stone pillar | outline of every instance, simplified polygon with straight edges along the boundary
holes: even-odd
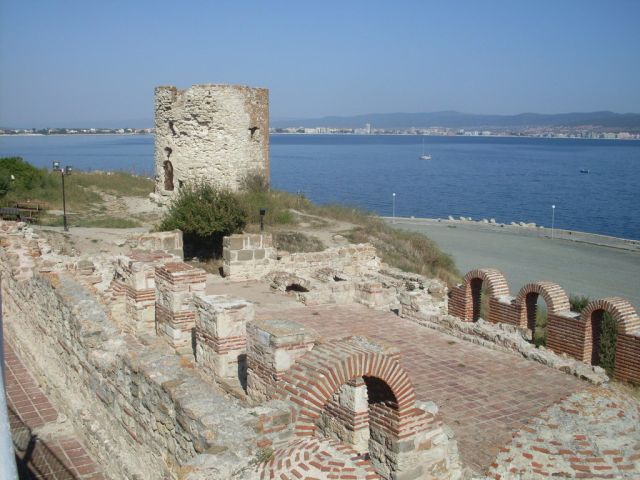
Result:
[[[177,353],[193,353],[193,348],[195,324],[195,312],[192,299],[194,293],[204,293],[206,281],[206,275],[205,271],[184,263],[172,262],[155,268],[156,299],[155,306],[156,334],[164,337]]]
[[[329,400],[319,419],[318,431],[325,436],[333,437],[349,445],[358,453],[369,452],[369,410],[367,388],[363,378],[359,377],[342,386]]]
[[[193,300],[196,313],[195,327],[196,337],[196,363],[212,374],[217,378],[233,382],[239,382],[243,386],[246,382],[246,323],[254,319],[255,311],[253,304],[245,300],[233,298],[226,295],[196,295]]]
[[[293,366],[297,359],[313,348],[317,334],[311,329],[293,321],[279,320],[260,320],[248,324],[247,329],[247,391],[250,397],[256,400],[263,400],[276,397],[281,380],[287,370]]]
[[[224,276],[228,277],[232,280],[252,280],[261,278],[271,271],[272,267],[277,261],[277,256],[276,249],[274,248],[271,234],[238,234],[223,238],[223,268]]]
[[[115,269],[111,287],[114,297],[112,306],[112,313],[119,320],[126,330],[135,333],[153,333],[155,326],[155,267],[173,259],[173,256],[161,251],[134,251],[130,254],[118,257],[115,263]]]

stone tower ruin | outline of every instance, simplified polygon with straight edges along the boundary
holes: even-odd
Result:
[[[260,173],[269,178],[269,124],[268,89],[235,85],[212,84],[201,84],[182,91],[173,86],[160,86],[155,89],[155,187],[154,201],[166,205],[183,185],[192,182],[205,182],[234,191],[239,190],[243,179],[248,173]]]

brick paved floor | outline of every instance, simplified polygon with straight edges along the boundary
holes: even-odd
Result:
[[[455,432],[463,464],[479,472],[486,470],[496,457],[499,449],[511,440],[512,433],[543,409],[572,393],[587,388],[588,384],[568,375],[512,354],[495,351],[418,325],[389,313],[373,311],[361,305],[345,306],[326,305],[317,307],[288,308],[281,316],[312,327],[320,334],[328,338],[347,335],[360,335],[383,340],[400,348],[402,364],[412,379],[419,399],[434,401],[439,407],[444,420]],[[277,318],[279,314],[258,308],[257,313],[259,318]]]
[[[49,401],[9,344],[5,339],[4,347],[7,403],[9,408],[9,418],[20,471],[20,478],[43,478],[60,480],[65,479],[100,480],[104,478],[98,467],[77,439],[66,435],[47,435],[45,440],[37,436],[38,430],[58,420],[58,413]]]

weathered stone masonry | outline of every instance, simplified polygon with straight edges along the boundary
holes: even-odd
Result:
[[[268,89],[235,85],[203,84],[182,91],[172,86],[163,86],[155,88],[155,152],[156,182],[154,199],[159,203],[167,203],[184,183],[202,181],[237,192],[244,177],[250,173],[259,173],[269,178],[269,146]]]

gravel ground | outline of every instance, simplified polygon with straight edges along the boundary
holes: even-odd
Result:
[[[640,242],[636,241],[556,229],[552,240],[550,229],[495,225],[478,222],[396,218],[394,223],[396,227],[425,234],[439,245],[441,249],[452,256],[462,274],[475,268],[494,267],[502,271],[509,282],[513,296],[526,283],[543,280],[556,281],[570,294],[585,295],[595,299],[610,296],[621,296],[627,298],[640,312]]]

